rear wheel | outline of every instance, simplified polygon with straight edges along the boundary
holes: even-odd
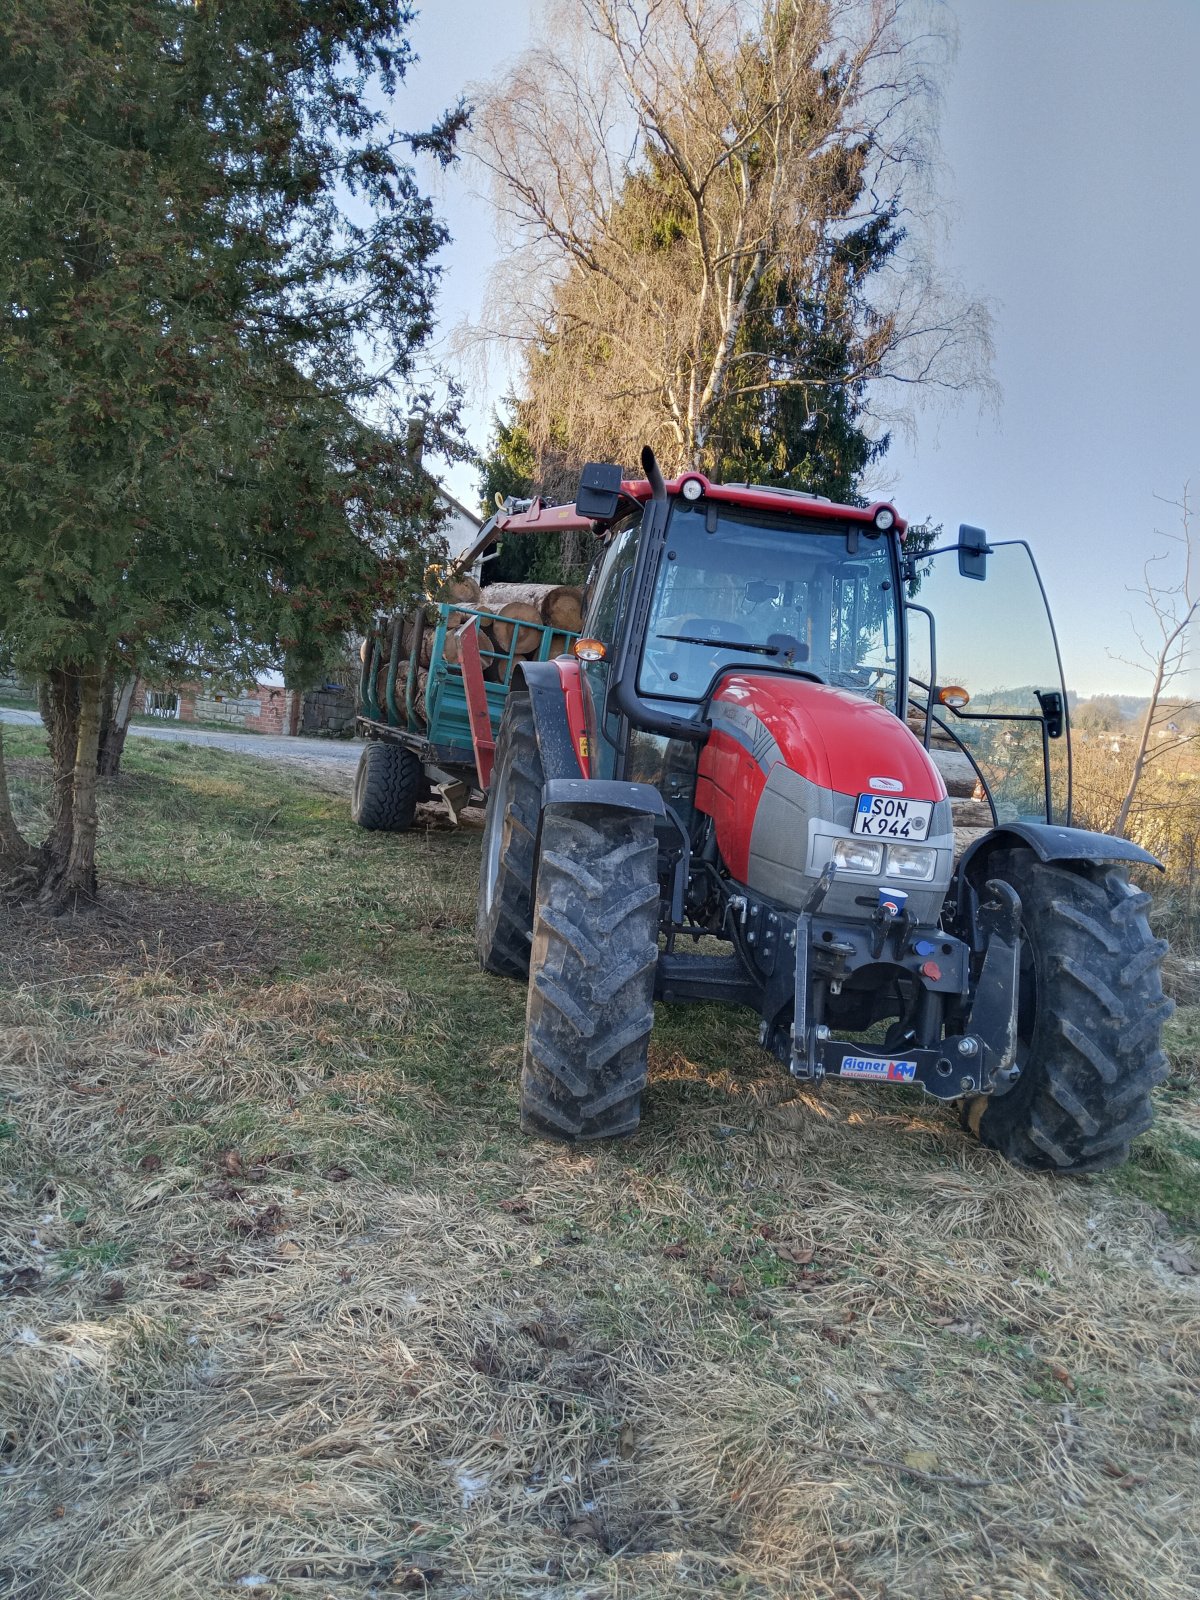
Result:
[[[1151,1089],[1167,1075],[1160,1031],[1173,1006],[1163,995],[1160,967],[1166,944],[1152,935],[1145,915],[1150,897],[1129,884],[1125,868],[1091,865],[1075,868],[1041,862],[1031,851],[1011,851],[989,865],[988,875],[1010,882],[1022,900],[1022,938],[1017,1063],[1021,1072],[1011,1091],[999,1097],[978,1096],[964,1105],[963,1124],[1014,1163],[1033,1169],[1081,1173],[1117,1166],[1128,1157],[1131,1140],[1151,1126]]]
[[[478,958],[486,971],[523,980],[528,974],[533,915],[532,898],[535,845],[544,779],[530,695],[515,690],[508,695],[497,739],[496,766],[486,809],[476,926]]]
[[[522,1129],[569,1142],[607,1138],[634,1132],[639,1123],[653,1013],[659,895],[656,840],[651,816],[606,812],[596,807],[551,810],[544,820],[538,870],[521,1095]]]
[[[364,746],[357,769],[351,805],[351,818],[361,828],[377,831],[402,832],[411,828],[424,776],[421,764],[413,753],[404,746],[387,740],[372,740]]]

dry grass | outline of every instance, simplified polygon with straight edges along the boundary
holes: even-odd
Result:
[[[1187,1194],[1169,1223],[1130,1168],[1122,1182],[1053,1183],[1013,1171],[963,1139],[949,1114],[906,1093],[863,1087],[802,1096],[755,1050],[747,1021],[716,1010],[664,1012],[655,1036],[653,1103],[642,1134],[626,1146],[575,1154],[522,1140],[514,1127],[521,993],[473,970],[470,926],[475,833],[377,841],[352,832],[341,805],[255,764],[197,753],[174,760],[166,789],[150,755],[135,764],[110,857],[132,884],[117,897],[124,924],[9,930],[10,975],[0,994],[0,1053],[6,1098],[0,1249],[9,1285],[0,1352],[4,1440],[0,1559],[4,1591],[22,1599],[165,1600],[236,1595],[345,1600],[410,1591],[464,1597],[757,1596],[798,1600],[1191,1600],[1200,1579],[1200,1278],[1187,1275]],[[1195,1020],[1187,1018],[1147,1172],[1180,1174],[1196,1131]],[[179,904],[190,898],[195,939],[166,916],[164,938],[136,923]],[[229,842],[219,859],[207,850],[217,818]]]

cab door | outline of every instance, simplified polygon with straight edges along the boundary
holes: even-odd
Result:
[[[617,651],[616,642],[631,583],[642,522],[641,510],[615,527],[587,591],[581,638],[599,640],[607,650],[602,659],[581,661],[586,690],[590,762],[592,777],[606,779],[616,776],[619,744],[619,717],[607,709],[608,686]]]
[[[918,558],[907,584],[908,601],[910,706],[923,715],[928,707],[933,727],[952,737],[970,756],[983,783],[999,823],[1018,820],[1070,823],[1071,781],[1066,693],[1057,641],[1040,575],[1029,547],[1022,540],[990,544],[983,581],[961,574],[956,550]],[[969,699],[956,705],[950,688],[964,689]]]

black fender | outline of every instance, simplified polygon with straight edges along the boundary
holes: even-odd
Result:
[[[513,687],[524,686],[530,694],[537,740],[546,779],[579,779],[580,768],[569,726],[562,680],[552,660],[520,663],[514,670]]]
[[[957,871],[961,882],[974,875],[993,851],[1026,845],[1044,862],[1073,861],[1092,863],[1126,862],[1153,866],[1165,871],[1159,860],[1138,845],[1118,837],[1076,828],[1043,823],[1018,821],[1006,823],[974,841],[960,859]]]
[[[588,779],[573,777],[548,779],[544,785],[542,795],[542,811],[557,805],[596,805],[612,810],[649,814],[659,817],[666,817],[666,807],[662,795],[653,785],[628,781]]]

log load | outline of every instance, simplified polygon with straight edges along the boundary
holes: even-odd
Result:
[[[539,608],[525,602],[513,601],[497,606],[485,596],[485,606],[497,613],[497,617],[488,623],[488,629],[498,649],[506,653],[511,647],[518,656],[536,655],[543,637],[541,630],[542,618]]]
[[[977,799],[983,797],[977,794],[978,782],[975,770],[966,754],[958,748],[945,748],[935,745],[930,748],[930,755],[941,776],[951,799]]]
[[[521,603],[536,608],[541,621],[559,631],[578,632],[582,622],[582,589],[569,585],[544,585],[528,583],[496,583],[483,589],[483,603],[490,610],[501,610],[506,604]]]
[[[541,601],[541,613],[544,621],[557,630],[578,634],[582,625],[582,591],[576,587],[563,585],[549,589]]]

